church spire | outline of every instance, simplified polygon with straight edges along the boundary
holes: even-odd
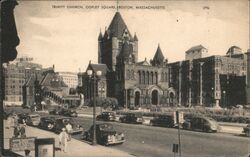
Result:
[[[136,32],[134,36],[134,41],[138,41],[138,36],[137,38]]]
[[[101,30],[100,31],[98,38],[98,41],[101,41],[103,37]]]
[[[156,52],[152,61],[152,65],[155,66],[159,65],[163,65],[164,61],[165,56],[164,58],[162,51],[160,47],[160,44],[158,44],[158,47]]]
[[[108,29],[110,32],[111,37],[116,37],[121,39],[122,38],[125,31],[126,29],[128,34],[128,35],[131,40],[132,38],[132,37],[129,31],[128,30],[127,26],[124,21],[120,13],[121,12],[116,12],[115,15],[112,20],[108,28]]]

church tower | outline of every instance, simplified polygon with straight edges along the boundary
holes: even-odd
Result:
[[[100,33],[98,39],[98,63],[101,64],[106,64],[108,68],[112,71],[116,71],[115,67],[118,61],[119,60],[123,60],[122,61],[130,59],[135,64],[138,60],[138,39],[135,33],[134,37],[133,38],[131,34],[128,29],[128,28],[119,12],[116,12],[116,13],[111,22],[107,30],[106,28],[103,36],[101,32]],[[123,51],[124,54],[119,54]],[[121,57],[126,57],[124,58],[119,58]]]

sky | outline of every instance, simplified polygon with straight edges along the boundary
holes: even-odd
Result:
[[[150,1],[123,1],[117,3],[125,8],[119,10],[132,35],[136,32],[139,42],[139,46],[139,61],[152,59],[159,44],[165,57],[170,62],[180,61],[185,59],[185,51],[194,46],[200,44],[207,48],[210,55],[224,55],[231,46],[235,45],[240,47],[244,53],[249,49],[249,4],[248,0],[212,0],[158,1],[154,0]],[[108,0],[110,1],[18,1],[19,5],[15,7],[15,17],[20,43],[17,48],[19,57],[25,55],[29,56],[34,58],[34,62],[42,64],[45,67],[51,67],[54,63],[56,71],[69,71],[74,72],[85,71],[90,59],[92,63],[97,63],[98,49],[98,36],[101,30],[103,33],[106,27],[108,27],[116,11],[113,7],[117,5],[116,1]],[[136,9],[136,6],[160,6],[160,9]]]

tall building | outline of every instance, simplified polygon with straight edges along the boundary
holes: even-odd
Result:
[[[57,73],[61,78],[62,76],[62,79],[66,85],[70,88],[74,88],[74,89],[77,87],[78,83],[78,78],[77,73],[69,72],[57,72]]]
[[[193,106],[197,105],[208,106],[227,106],[239,104],[245,104],[246,100],[246,55],[242,53],[240,48],[236,46],[232,46],[228,51],[225,56],[208,56],[208,50],[202,45],[195,46],[186,51],[186,60],[172,63],[168,63],[168,59],[164,58],[164,53],[158,44],[153,60],[148,61],[146,58],[142,61],[138,61],[138,38],[136,35],[132,36],[120,13],[117,11],[106,31],[105,29],[104,36],[101,31],[98,38],[98,64],[92,65],[97,66],[107,67],[106,78],[107,90],[107,97],[116,97],[119,103],[125,107],[132,107],[156,105],[167,106]],[[85,83],[87,87],[82,90],[85,96],[92,92],[90,85]],[[86,72],[79,77],[86,78]],[[83,81],[85,79],[79,79]]]
[[[32,62],[33,60],[33,58],[32,58],[24,56],[23,57],[17,58],[16,61],[11,64],[7,64],[4,68],[4,77],[5,89],[4,104],[7,105],[22,105],[23,103],[23,98],[22,96],[23,92],[23,88],[22,88],[25,82],[33,75],[38,74],[36,75],[41,75],[42,71],[42,66],[38,64]]]

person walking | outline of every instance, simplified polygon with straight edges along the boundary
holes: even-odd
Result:
[[[67,123],[66,127],[66,131],[67,131],[69,138],[69,142],[71,140],[71,136],[72,132],[73,129],[71,124],[69,123]]]
[[[68,140],[69,138],[65,128],[62,128],[62,131],[59,135],[59,145],[61,149],[62,152],[63,150],[66,154],[68,147],[67,149],[68,145]]]
[[[12,135],[16,138],[18,138],[20,134],[20,126],[18,125],[16,126],[14,126],[14,130],[13,134],[15,135]]]
[[[20,131],[21,138],[25,138],[26,136],[26,130],[24,125],[23,124],[20,128],[19,133]]]

